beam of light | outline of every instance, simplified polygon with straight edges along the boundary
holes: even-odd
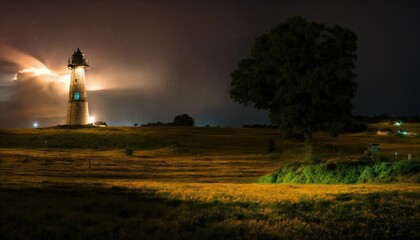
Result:
[[[57,81],[60,81],[68,83],[70,82],[70,74],[55,74],[57,77]]]
[[[41,61],[30,55],[5,45],[0,42],[0,60],[16,64],[16,66],[21,69],[14,73],[13,81],[25,80],[31,78],[37,77],[36,79],[39,81],[43,81],[45,87],[53,83],[61,93],[68,91],[69,87],[70,75],[66,72],[62,71],[58,72],[50,69],[43,63]],[[63,66],[65,65],[65,61],[63,61]]]
[[[24,69],[32,69],[30,68],[41,69],[46,68],[46,67],[42,62],[35,58],[27,54],[12,48],[5,45],[0,42],[0,59],[5,60],[8,62],[14,63]]]
[[[68,91],[70,82],[70,73],[61,73],[55,72],[45,66],[41,68],[29,67],[31,68],[25,68],[18,71],[14,76],[13,80],[15,81],[19,80],[23,80],[30,77],[37,76],[35,77],[42,76],[48,76],[45,78],[40,78],[43,80],[47,82],[55,81],[56,82],[64,84],[63,87],[63,91]],[[88,81],[87,81],[86,85],[86,89],[90,91],[92,91],[101,90],[105,88],[100,84],[96,82]],[[25,78],[25,74],[29,74],[31,75],[27,75]]]
[[[18,71],[13,79],[13,80],[17,80],[19,79],[19,75],[25,73],[31,73],[35,76],[48,75],[52,77],[54,81],[63,81],[67,83],[69,83],[70,79],[70,74],[65,74],[53,72],[53,71],[45,67],[46,68],[32,68],[34,67],[30,68],[24,69]]]
[[[55,75],[55,73],[54,73],[49,69],[45,67],[43,68],[36,68],[32,67],[32,68],[20,70],[19,73],[23,73],[28,72],[34,73],[34,75],[39,76],[44,74],[48,74]]]
[[[30,68],[25,68],[20,70],[16,73],[14,78],[13,79],[13,80],[17,80],[19,79],[19,75],[26,73],[32,73],[33,76],[50,75],[54,76],[56,78],[60,77],[55,73],[54,73],[49,69],[47,67],[39,68],[32,67]]]
[[[21,122],[30,123],[33,129],[46,124],[62,124],[65,118],[66,100],[70,86],[70,72],[66,66],[66,58],[62,62],[62,67],[55,69],[50,68],[38,59],[20,51],[6,46],[0,40],[0,61],[5,62],[12,63],[13,67],[1,68],[0,71],[9,73],[8,79],[10,87],[6,88],[0,88],[1,92],[0,100],[4,102],[4,110],[11,113],[8,121],[11,125],[19,119],[22,118]],[[88,77],[86,87],[88,91],[104,89],[108,87],[104,84],[102,76],[97,78],[93,75]],[[92,115],[88,121],[93,124],[95,119]],[[97,83],[94,79],[101,79],[101,83]],[[35,118],[39,119],[36,121],[32,120]]]
[[[86,87],[87,90],[90,91],[96,91],[106,89],[100,84],[95,82],[89,81],[91,79],[87,80]]]
[[[28,79],[39,81],[42,85],[42,88],[45,89],[49,87],[54,86],[54,90],[61,94],[68,92],[70,86],[69,81],[70,83],[70,74],[57,73],[51,70],[46,67],[40,68],[30,67],[32,68],[27,68],[19,70],[16,74],[13,80],[16,81],[24,81]]]
[[[86,87],[87,91],[94,91],[107,89],[138,88],[153,88],[156,90],[164,87],[162,84],[164,77],[161,76],[162,72],[151,71],[143,70],[141,71],[129,69],[122,69],[115,71],[102,69],[99,73],[91,73],[87,76]],[[17,65],[20,70],[12,73],[13,80],[24,80],[26,75],[26,78],[37,76],[42,76],[42,78],[37,78],[48,83],[54,82],[59,83],[63,91],[68,91],[70,82],[69,71],[66,70],[66,59],[60,60],[58,61],[63,61],[63,69],[50,69],[41,61],[34,57],[21,51],[11,48],[0,42],[0,61],[3,60]],[[160,81],[155,81],[157,77]],[[115,79],[119,79],[119,81],[115,81]],[[26,74],[33,74],[32,76]]]

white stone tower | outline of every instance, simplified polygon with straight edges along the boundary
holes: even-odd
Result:
[[[70,84],[68,104],[66,122],[66,124],[71,125],[75,125],[80,124],[84,125],[89,123],[89,116],[87,96],[85,84],[85,70],[89,68],[88,61],[84,58],[84,54],[78,49],[74,53],[71,58],[68,59],[68,67],[71,71]]]

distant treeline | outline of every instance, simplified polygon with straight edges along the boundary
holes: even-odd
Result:
[[[142,124],[142,126],[194,126],[194,121],[192,117],[187,114],[183,113],[185,114],[178,115],[174,117],[174,121],[169,123],[163,123],[159,121],[157,122],[153,122],[145,124]],[[136,124],[135,126],[137,126]]]
[[[254,128],[269,129],[276,129],[277,127],[276,125],[272,125],[260,124],[255,124],[251,125],[243,125],[243,128]]]
[[[374,116],[362,116],[358,115],[347,121],[338,125],[334,125],[321,127],[321,130],[330,132],[333,134],[342,132],[347,133],[363,132],[367,130],[367,124],[372,123],[384,122],[388,121],[391,122],[395,121],[412,122],[420,123],[420,116],[396,117],[391,117],[385,114]],[[140,125],[142,126],[193,126],[194,122],[191,117],[186,114],[175,116],[174,122],[165,123],[159,121]],[[247,124],[242,126],[244,128],[272,129],[277,129],[277,126],[272,124]]]
[[[163,122],[158,121],[156,122],[152,122],[140,125],[143,126],[192,126],[194,125],[183,124],[179,124],[172,122],[165,123]]]
[[[350,133],[363,132],[367,130],[367,124],[366,124],[362,121],[360,121],[355,119],[351,119],[343,123],[325,126],[321,126],[320,130],[328,132],[332,135],[337,135],[337,134],[345,132],[346,133]],[[258,124],[254,124],[252,125],[243,125],[244,128],[251,128],[270,129],[275,129],[278,127],[275,125]]]
[[[152,122],[145,124],[140,125],[142,126],[171,126],[172,123],[165,123],[158,121],[156,122]]]
[[[385,114],[381,115],[373,116],[363,116],[357,115],[345,122],[337,124],[326,126],[321,127],[320,130],[330,132],[332,136],[338,133],[350,133],[363,132],[368,130],[367,124],[372,123],[387,122],[391,122],[398,121],[407,122],[420,123],[420,116],[408,116],[402,117],[404,116],[391,117]],[[272,129],[276,129],[277,127],[276,125],[256,124],[250,125],[243,125],[244,128],[251,128]]]
[[[383,115],[371,116],[359,116],[361,115],[354,116],[354,119],[360,122],[369,123],[376,123],[390,121],[398,121],[409,122],[420,123],[420,116],[401,116],[391,117],[385,114],[381,114]]]

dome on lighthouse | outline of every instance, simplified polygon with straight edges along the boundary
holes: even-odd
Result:
[[[87,69],[87,67],[89,67],[88,61],[85,59],[84,58],[84,54],[80,51],[79,47],[76,52],[75,50],[71,58],[68,59],[68,68],[71,69],[78,66],[83,67]]]

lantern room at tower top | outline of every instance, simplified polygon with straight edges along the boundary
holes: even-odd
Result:
[[[76,67],[82,67],[86,69],[90,66],[89,65],[88,60],[84,58],[84,54],[81,52],[79,48],[75,51],[71,58],[68,59],[68,68],[71,69],[75,68]]]

